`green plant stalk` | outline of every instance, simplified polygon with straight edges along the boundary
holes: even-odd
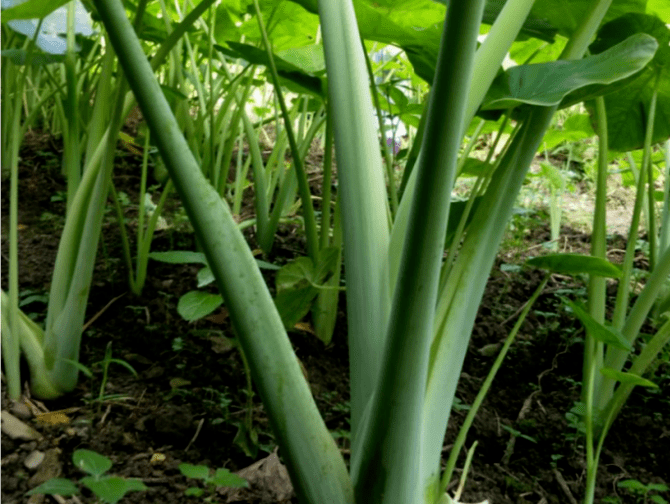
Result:
[[[477,51],[474,63],[474,76],[472,88],[467,98],[467,109],[464,122],[466,126],[470,124],[497,74],[504,59],[510,47],[517,37],[533,5],[536,0],[508,0],[499,14],[483,42]],[[598,25],[596,25],[591,33],[595,33]],[[603,14],[607,11],[605,7]]]
[[[439,465],[423,466],[420,449],[423,433],[425,389],[428,369],[430,345],[433,337],[433,321],[452,188],[456,173],[476,46],[484,5],[483,1],[450,4],[444,27],[431,99],[413,199],[394,296],[378,384],[369,406],[370,418],[360,442],[352,445],[352,467],[352,474],[358,502],[405,503],[436,499]],[[386,471],[379,475],[379,467],[385,467]]]
[[[2,292],[5,305],[3,312],[9,311],[8,325],[4,319],[2,327],[6,327],[1,345],[3,353],[3,359],[8,385],[8,393],[12,399],[19,400],[21,393],[20,366],[20,341],[27,325],[21,319],[23,314],[20,310],[18,304],[19,289],[18,276],[18,188],[19,154],[20,146],[23,136],[16,133],[21,131],[21,98],[25,89],[27,74],[35,45],[34,40],[29,39],[26,43],[27,49],[26,64],[21,72],[17,69],[18,76],[10,81],[8,91],[13,91],[15,96],[8,95],[9,100],[2,103],[9,103],[13,113],[10,133],[9,138],[10,199],[9,210],[9,273],[8,284],[9,292],[7,302]],[[39,21],[35,36],[40,32],[42,21]],[[8,81],[3,81],[3,90]]]
[[[384,155],[384,159],[386,168],[388,183],[388,188],[390,195],[391,211],[393,217],[398,209],[398,196],[395,184],[395,178],[390,146],[387,145],[386,136],[386,129],[379,100],[378,91],[370,59],[365,47],[363,38],[361,38],[361,42],[370,84],[371,91],[381,136],[381,148]]]
[[[598,464],[605,438],[611,426],[636,385],[625,383],[621,383],[607,404],[603,414],[604,418],[604,424],[599,434],[599,440],[594,457],[594,463],[587,466],[587,475],[584,504],[593,504],[595,492]],[[670,344],[670,320],[665,322],[655,335],[635,360],[629,372],[638,376],[642,376],[654,360],[658,359],[658,355],[665,345]]]
[[[295,199],[295,193],[297,182],[297,170],[292,172],[290,170],[283,178],[283,180],[279,181],[280,189],[270,216],[269,227],[269,233],[276,234],[277,229],[280,218],[288,213]],[[325,118],[314,119],[304,139],[301,142],[299,148],[299,156],[303,159],[307,152],[315,135],[325,120]],[[278,151],[280,154],[279,158],[283,159],[284,148],[282,144],[282,148]],[[282,172],[282,166],[280,165],[280,172]],[[282,139],[284,132],[282,131]]]
[[[269,416],[279,445],[284,455],[298,498],[303,502],[353,503],[353,491],[343,460],[317,409],[274,304],[254,259],[226,204],[203,176],[190,151],[154,76],[120,2],[111,0],[96,0],[95,4],[108,32],[118,57],[160,149],[176,188],[181,197],[228,308],[243,349],[249,360],[251,372]]]
[[[300,154],[289,115],[284,98],[271,47],[257,0],[254,0],[254,6],[263,42],[268,58],[272,79],[277,97],[282,113],[287,134],[293,157],[293,163],[297,177],[299,190],[303,208],[308,255],[316,264],[319,255],[318,236],[314,211],[309,185],[302,157]]]
[[[331,342],[333,335],[337,318],[339,299],[339,288],[341,276],[343,254],[342,253],[343,243],[341,219],[341,207],[339,196],[336,201],[333,219],[333,235],[332,246],[338,248],[339,253],[334,267],[334,271],[331,277],[324,285],[328,290],[320,290],[313,307],[312,314],[314,326],[317,337],[327,345]]]
[[[632,345],[636,340],[640,333],[641,328],[658,297],[663,292],[667,279],[670,274],[670,248],[659,257],[653,273],[649,277],[645,286],[630,311],[621,332],[625,339]],[[605,359],[605,366],[621,372],[630,352],[612,347],[608,347]],[[605,378],[603,382],[603,390],[601,395],[597,398],[601,407],[611,399],[614,393],[615,380]]]
[[[606,209],[607,195],[608,149],[607,118],[604,98],[599,97],[595,99],[596,107],[596,126],[599,142],[598,167],[596,185],[595,205],[593,222],[591,256],[606,259]],[[599,371],[602,367],[604,347],[603,343],[597,340],[590,331],[586,331],[586,338],[584,346],[582,400],[585,404],[586,412],[585,419],[587,468],[594,464],[594,420],[599,421],[593,416],[599,417],[598,413],[593,410],[595,398],[599,396],[601,385],[603,378]],[[589,314],[597,321],[602,324],[605,319],[606,287],[606,279],[600,276],[590,275],[588,283],[588,304]]]
[[[659,255],[662,255],[670,246],[670,138],[664,143],[665,157],[665,184],[662,216],[660,225],[659,240]]]
[[[61,393],[48,378],[45,372],[44,353],[43,349],[44,331],[34,322],[20,310],[18,310],[18,326],[11,326],[7,315],[10,311],[10,298],[4,291],[0,291],[2,306],[1,310],[3,334],[2,338],[3,358],[7,359],[8,354],[7,345],[12,345],[16,342],[20,342],[20,348],[26,356],[31,376],[31,389],[42,392],[45,397],[57,397]],[[12,391],[9,368],[4,368],[8,382],[8,391]],[[17,379],[19,394],[13,399],[19,400],[21,383],[19,375]],[[15,354],[19,356],[18,349]]]
[[[544,289],[550,277],[547,275],[540,284],[525,305],[516,323],[507,338],[478,393],[460,429],[456,440],[450,453],[442,478],[440,486],[440,493],[444,493],[451,479],[461,450],[466,441],[467,435],[477,413],[490,387],[508,352],[528,314],[537,299]]]
[[[426,393],[423,450],[424,463],[438,467],[441,456],[442,439],[446,430],[452,402],[479,304],[506,224],[511,216],[516,198],[535,153],[550,122],[555,108],[530,108],[527,116],[509,148],[503,156],[476,211],[458,256],[438,298],[434,331],[435,336],[431,346],[430,367]]]
[[[653,273],[657,257],[657,240],[656,213],[655,190],[653,172],[653,165],[651,161],[652,142],[658,92],[655,88],[651,98],[648,114],[648,119],[645,138],[643,165],[640,170],[647,170],[647,187],[648,191],[647,195],[648,211],[647,231],[649,244],[649,271]]]
[[[81,160],[79,118],[79,106],[76,69],[75,38],[75,2],[70,2],[68,6],[67,19],[67,48],[64,65],[66,78],[67,97],[66,120],[63,161],[64,165],[64,171],[67,175],[67,209],[70,210],[82,176],[81,169]]]
[[[321,225],[320,248],[325,248],[329,245],[330,241],[329,237],[331,220],[330,215],[331,215],[332,183],[333,170],[332,170],[334,139],[333,123],[331,105],[328,105],[326,124],[326,135],[324,151],[321,215]]]
[[[20,345],[19,340],[20,334],[18,298],[19,293],[18,278],[18,189],[19,151],[22,138],[15,134],[10,137],[10,194],[9,223],[9,325],[2,324],[10,329],[2,339],[3,358],[8,384],[8,393],[12,399],[18,400],[21,393],[20,366]],[[14,114],[13,118],[12,131],[17,132],[20,127],[21,112],[20,92],[25,82],[25,70],[20,75],[21,83],[14,88],[15,94],[13,108]]]
[[[389,231],[387,223],[387,198],[381,158],[373,118],[373,112],[355,13],[350,2],[334,2],[321,0],[318,5],[327,67],[329,72],[328,94],[334,118],[336,152],[338,171],[338,193],[341,200],[343,233],[346,246],[344,251],[347,274],[347,306],[351,388],[351,442],[356,442],[363,412],[376,386],[390,307],[390,295],[387,272],[381,258],[387,254],[389,242]]]
[[[460,499],[461,494],[465,486],[469,469],[470,468],[475,451],[479,441],[475,441],[472,445],[470,449],[468,450],[461,477],[459,481],[459,484],[455,493],[455,499]]]
[[[415,165],[420,153],[420,149],[423,142],[423,136],[425,129],[430,92],[428,93],[424,101],[422,113],[415,137],[406,162],[399,190],[399,200],[401,200],[405,192]]]
[[[81,220],[80,234],[74,235],[73,239],[78,242],[71,251],[72,255],[66,254],[63,260],[69,267],[60,270],[58,266],[64,239],[61,239],[50,295],[50,300],[46,323],[46,330],[44,343],[45,359],[50,378],[58,388],[65,392],[73,390],[77,383],[78,371],[68,360],[78,362],[82,331],[95,260],[116,151],[116,143],[121,124],[125,88],[121,82],[117,87],[116,95],[112,101],[114,105],[111,121],[112,134],[107,139],[107,147],[86,205],[81,207],[77,206],[79,199],[78,192],[73,203],[73,210],[79,214],[77,220]],[[54,296],[65,294],[61,306],[51,304]],[[103,95],[98,99],[106,99]],[[66,236],[65,228],[62,236]]]
[[[640,217],[643,207],[643,199],[645,195],[644,189],[646,180],[646,171],[640,169],[637,180],[636,195],[628,235],[626,250],[622,265],[622,280],[618,283],[617,293],[612,321],[612,325],[616,330],[621,330],[624,325],[629,304],[630,288],[630,282],[626,280],[631,278],[637,242]]]

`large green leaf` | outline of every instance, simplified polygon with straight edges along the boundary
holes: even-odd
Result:
[[[67,3],[70,0],[54,0],[47,2],[43,0],[29,0],[2,11],[2,24],[12,20],[23,19],[41,19],[45,17],[49,14]]]
[[[549,129],[545,135],[542,142],[542,146],[550,151],[559,145],[565,142],[570,143],[593,137],[595,133],[592,127],[588,114],[572,114],[563,124],[561,129],[555,128]]]
[[[615,265],[604,259],[597,257],[575,254],[551,254],[533,258],[526,261],[527,265],[551,271],[551,272],[571,275],[584,274],[595,275],[610,278],[621,278],[621,270]]]
[[[545,106],[558,105],[571,91],[595,84],[610,84],[630,76],[644,68],[653,57],[658,47],[657,39],[645,34],[637,34],[602,53],[579,60],[561,60],[553,62],[518,66],[511,68],[496,78],[489,91],[482,106],[483,110],[507,109],[522,104]]]
[[[311,63],[313,66],[314,50],[311,52],[312,61],[306,61],[297,56],[302,52],[304,57],[308,52],[308,50],[300,50],[294,49],[294,53],[289,53],[291,58],[294,62],[288,61],[276,54],[273,55],[278,74],[290,88],[293,83],[293,91],[300,93],[306,92],[318,97],[326,96],[323,88],[321,79],[309,73],[306,69],[300,67],[298,64],[303,63]],[[241,58],[255,65],[260,65],[269,66],[269,62],[266,51],[250,45],[229,41],[227,42],[228,48],[218,45],[214,46],[222,53],[234,58]]]
[[[581,24],[587,13],[593,4],[593,0],[537,0],[532,11],[532,13],[540,18],[547,20],[550,24],[558,29],[560,34],[566,37],[570,37]],[[646,4],[646,0],[613,0],[612,3],[605,16],[604,22],[607,22],[624,14],[632,12],[637,12],[641,13],[645,12]]]
[[[634,34],[644,33],[655,38],[660,46],[652,61],[641,73],[624,88],[604,96],[607,114],[608,136],[609,148],[616,151],[629,151],[641,148],[644,142],[648,111],[654,89],[658,91],[652,145],[670,137],[670,29],[659,19],[653,16],[638,14],[628,14],[603,26],[590,49],[595,54],[608,49],[621,40]],[[593,115],[593,105],[588,103],[589,112]]]

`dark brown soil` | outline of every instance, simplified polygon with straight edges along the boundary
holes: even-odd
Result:
[[[27,456],[37,450],[52,455],[54,473],[77,482],[83,475],[71,462],[74,449],[91,449],[113,460],[112,474],[143,479],[149,491],[129,493],[121,502],[146,503],[174,503],[187,501],[183,494],[190,483],[176,468],[182,461],[238,471],[271,454],[275,445],[259,398],[252,397],[253,428],[258,437],[257,452],[251,457],[236,438],[248,410],[244,367],[238,352],[225,343],[234,336],[223,309],[207,320],[187,324],[175,311],[180,295],[195,288],[197,267],[149,262],[148,281],[140,297],[129,295],[115,214],[110,210],[106,219],[86,319],[101,313],[84,335],[80,361],[94,370],[92,380],[82,375],[76,391],[57,400],[43,403],[44,411],[66,411],[61,423],[38,423],[31,413],[25,418],[43,437],[35,441],[21,441],[2,435],[2,503],[28,502],[24,493],[36,485],[35,472],[24,465]],[[559,277],[552,279],[523,326],[469,434],[466,447],[478,443],[463,495],[463,502],[520,503],[580,503],[585,485],[584,442],[565,417],[580,395],[583,329],[561,307],[555,291],[571,289],[576,296],[584,285]],[[608,437],[600,466],[596,502],[642,502],[616,485],[623,478],[670,485],[670,369],[666,360],[656,369],[657,393],[636,389]],[[46,136],[32,136],[23,151],[20,177],[20,290],[46,294],[48,289],[64,216],[64,203],[51,198],[66,187],[59,173],[59,146]],[[516,322],[516,316],[542,279],[533,271],[501,272],[501,262],[519,262],[519,253],[500,257],[493,269],[476,324],[457,393],[458,405],[471,405],[494,359],[485,349],[503,340]],[[348,359],[344,295],[333,343],[326,347],[308,332],[290,332],[291,341],[305,369],[315,398],[330,430],[337,432],[344,455],[348,456]],[[138,161],[128,154],[121,159],[115,174],[116,187],[136,202],[139,179]],[[151,250],[195,250],[194,236],[183,228],[157,232]],[[102,375],[97,363],[111,342],[114,357],[127,361],[138,373],[137,378],[120,365],[112,365],[104,394],[119,394],[123,399],[97,401]],[[283,263],[305,247],[297,229],[285,226],[280,232],[273,261]],[[453,412],[444,445],[446,457],[467,411],[457,406]],[[585,251],[589,237],[564,228],[563,238],[571,249]],[[3,259],[7,261],[8,183],[2,189]],[[549,239],[548,227],[534,226],[528,236],[528,249]],[[236,502],[275,502],[260,488],[254,495],[238,496]],[[23,309],[43,321],[45,304],[34,302]],[[2,409],[17,412],[17,408],[7,399],[3,381]],[[95,499],[85,488],[78,501],[93,503]],[[212,502],[229,502],[223,494],[215,494]],[[180,205],[173,200],[166,216]],[[2,286],[6,289],[6,269],[2,271]],[[458,467],[462,467],[466,454],[461,454]],[[515,437],[507,428],[524,434]],[[623,248],[620,241],[611,248]]]

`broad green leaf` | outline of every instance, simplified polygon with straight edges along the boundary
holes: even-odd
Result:
[[[112,463],[109,458],[90,450],[82,449],[80,450],[76,450],[73,454],[73,461],[76,466],[87,473],[93,476],[100,476],[112,467]]]
[[[216,470],[215,474],[211,481],[218,487],[248,488],[248,481],[241,477],[231,473],[228,469],[221,468]]]
[[[99,479],[88,477],[82,479],[81,482],[88,488],[103,502],[110,504],[115,504],[123,498],[128,491],[137,491],[146,490],[146,486],[141,481],[132,479],[126,479],[119,477],[110,477],[112,476]]]
[[[658,385],[651,381],[632,373],[619,371],[609,368],[602,368],[600,371],[602,375],[625,384],[629,384],[651,388],[658,388]]]
[[[595,275],[610,278],[620,278],[621,274],[621,270],[615,265],[604,259],[596,257],[577,254],[551,254],[530,259],[525,263],[530,266],[547,270],[555,273],[568,274],[570,275],[583,274]]]
[[[191,478],[205,480],[209,479],[209,468],[204,465],[195,465],[187,463],[183,463],[178,466],[179,471],[186,477]]]
[[[309,45],[307,46],[287,49],[277,53],[277,56],[286,62],[295,66],[308,74],[317,74],[324,73],[326,69],[325,64],[325,60],[322,45]]]
[[[3,24],[9,21],[19,19],[41,19],[67,3],[70,0],[55,0],[47,2],[43,0],[29,0],[2,11],[2,22]]]
[[[573,114],[564,123],[560,129],[554,128],[549,129],[545,135],[541,145],[545,148],[551,151],[562,143],[570,143],[574,142],[595,136],[588,114]]]
[[[179,300],[177,310],[181,317],[185,320],[191,322],[203,318],[211,313],[224,303],[221,296],[217,294],[213,294],[201,291],[190,291],[182,296]]]
[[[306,92],[318,97],[324,97],[325,93],[323,88],[321,79],[310,74],[294,64],[287,61],[274,53],[273,57],[279,76],[286,80],[285,84],[290,86],[290,83],[298,87],[293,90],[302,93]],[[269,66],[269,62],[266,51],[250,45],[229,41],[227,42],[228,48],[218,45],[214,45],[219,51],[228,56],[235,58],[241,58],[255,65],[260,65]]]
[[[577,304],[568,300],[563,301],[572,309],[574,313],[580,320],[588,332],[599,341],[611,346],[625,350],[630,351],[632,347],[628,341],[619,333],[612,328],[606,326],[597,321],[593,317]]]
[[[71,496],[79,493],[78,487],[70,480],[59,478],[53,478],[26,493],[26,495],[42,494],[49,495]]]
[[[590,0],[537,0],[532,11],[533,14],[547,21],[553,26],[559,29],[559,33],[564,36],[569,38],[581,24],[593,2]],[[605,16],[604,23],[630,12],[645,12],[646,4],[646,0],[613,0],[612,3]]]
[[[207,265],[206,259],[203,253],[199,252],[185,251],[169,251],[167,252],[153,252],[149,253],[149,258],[162,262],[173,264],[187,264],[194,263]]]
[[[288,328],[292,327],[308,313],[319,290],[313,284],[320,285],[332,270],[337,260],[337,249],[329,248],[321,251],[319,264],[315,267],[310,259],[306,257],[300,257],[281,268],[277,275],[276,280],[277,295],[275,299],[275,304],[284,324]]]
[[[468,157],[465,161],[460,175],[473,176],[473,177],[486,176],[490,174],[493,169],[493,165],[484,161],[474,158]]]
[[[650,64],[624,88],[616,91],[605,96],[608,130],[608,145],[611,150],[624,152],[642,148],[644,141],[649,107],[654,89],[658,91],[652,144],[663,141],[670,136],[670,56],[670,29],[659,18],[638,14],[628,14],[602,27],[595,42],[590,47],[592,54],[607,50],[624,38],[643,33],[656,38],[659,48]],[[588,111],[593,115],[593,105],[587,102]]]
[[[609,84],[630,76],[639,71],[652,59],[659,44],[651,35],[637,34],[600,54],[573,61],[562,60],[546,63],[523,65],[513,67],[497,77],[491,87],[482,106],[482,110],[506,109],[523,104],[543,106],[558,105],[571,91],[595,84]]]
[[[647,0],[647,13],[659,17],[665,24],[670,24],[670,3],[667,2],[667,0]]]
[[[459,224],[467,205],[467,200],[452,200],[450,204],[450,209],[448,219],[447,230],[445,238],[445,249],[449,249],[452,245]],[[481,196],[476,197],[466,221],[466,227],[463,229],[467,229],[467,225],[471,222],[482,198]]]

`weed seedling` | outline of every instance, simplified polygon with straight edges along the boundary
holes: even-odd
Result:
[[[668,504],[668,501],[661,496],[656,494],[649,496],[650,492],[667,492],[669,489],[667,485],[655,483],[650,483],[646,485],[635,479],[629,479],[618,482],[617,487],[625,489],[636,496],[636,502],[646,504],[650,502],[657,504]]]
[[[100,503],[115,504],[131,491],[142,491],[148,489],[139,479],[128,479],[116,476],[105,475],[112,465],[110,459],[93,451],[87,450],[76,450],[73,454],[73,463],[89,475],[79,480],[82,484],[94,493]],[[59,478],[53,478],[28,492],[26,495],[41,494],[71,496],[79,493],[79,489],[76,484],[67,479]]]
[[[184,491],[186,496],[200,497],[205,496],[204,502],[211,502],[213,497],[214,490],[218,487],[223,487],[244,488],[248,487],[248,482],[244,479],[232,473],[224,468],[217,469],[212,475],[208,466],[183,463],[177,467],[183,475],[189,478],[202,480],[205,485],[205,489],[198,487],[190,487]]]

